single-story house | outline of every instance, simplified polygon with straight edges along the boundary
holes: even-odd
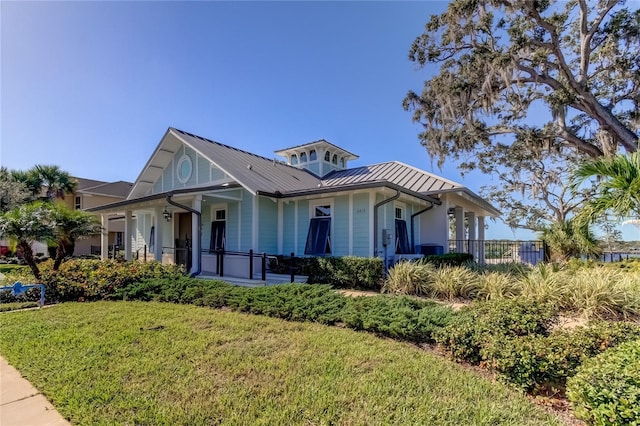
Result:
[[[456,239],[479,258],[483,258],[482,248],[468,241],[484,240],[485,218],[500,215],[494,207],[462,185],[397,161],[357,167],[348,167],[358,156],[325,140],[320,140],[276,151],[285,161],[264,157],[173,128],[169,128],[136,179],[126,200],[87,209],[101,215],[103,227],[109,230],[109,217],[124,216],[124,239],[125,257],[130,260],[142,251],[155,260],[185,264],[194,273],[215,273],[218,250],[234,253],[247,252],[304,256],[378,256],[389,260],[418,253],[435,253],[448,251],[450,214],[456,218]],[[106,258],[108,241],[103,233],[102,256]],[[231,276],[232,261],[224,268]]]

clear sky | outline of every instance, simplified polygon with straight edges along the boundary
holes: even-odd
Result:
[[[275,150],[323,138],[360,156],[351,166],[398,160],[464,184],[475,192],[492,179],[488,176],[468,175],[463,179],[453,163],[438,169],[417,139],[420,129],[401,105],[407,90],[421,90],[422,82],[438,69],[418,69],[408,58],[409,47],[430,16],[446,10],[446,1],[400,2],[20,2],[0,1],[0,164],[11,169],[27,169],[36,164],[56,164],[76,176],[107,181],[122,180],[134,181],[166,130],[171,126],[271,158]],[[502,224],[489,222],[488,238],[534,238],[530,232],[513,232]],[[640,230],[626,229],[625,238],[640,239]]]

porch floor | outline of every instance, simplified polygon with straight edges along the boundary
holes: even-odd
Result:
[[[245,277],[235,277],[226,275],[222,277],[214,273],[204,272],[200,275],[196,277],[200,279],[220,280],[228,283],[234,285],[248,287],[255,287],[280,284],[289,283],[291,282],[290,275],[286,274],[281,274],[267,273],[265,281],[261,280],[261,274],[254,274],[254,279],[250,279]],[[299,283],[307,283],[308,276],[296,275],[294,277],[294,282]]]

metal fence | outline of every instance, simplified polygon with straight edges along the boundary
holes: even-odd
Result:
[[[534,265],[541,262],[545,262],[549,260],[549,249],[545,242],[540,240],[517,241],[511,240],[449,240],[449,252],[468,253],[473,254],[475,259],[480,263],[492,264],[509,263],[517,263]]]

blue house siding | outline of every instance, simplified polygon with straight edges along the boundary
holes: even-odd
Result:
[[[304,251],[308,232],[309,228],[310,219],[309,214],[309,201],[305,200],[298,200],[298,237],[297,246],[294,252],[297,255],[304,255]]]
[[[337,256],[345,256],[349,254],[349,198],[348,194],[343,196],[334,197],[334,202],[332,216],[332,228],[332,255]]]
[[[201,184],[210,182],[210,173],[211,163],[205,158],[199,155],[197,157],[197,184]]]
[[[252,239],[253,227],[252,217],[253,213],[253,195],[247,191],[243,189],[243,200],[239,203],[240,213],[240,244],[239,251],[248,251],[254,248]]]
[[[292,252],[296,252],[295,241],[295,204],[294,200],[289,202],[284,202],[283,205],[283,254],[291,253]]]
[[[365,193],[361,194],[353,194],[353,256],[363,256],[368,257],[372,255],[369,249],[369,239],[371,228],[371,224],[369,218],[369,193]]]
[[[226,246],[228,250],[238,251],[241,250],[241,246],[240,242],[238,238],[239,224],[238,211],[239,213],[239,202],[234,201],[228,203],[227,209],[226,228]]]
[[[259,207],[259,213],[258,217],[259,221],[259,226],[258,247],[255,249],[260,252],[265,252],[269,254],[273,254],[277,253],[278,227],[278,206],[276,202],[264,197],[258,197]]]

